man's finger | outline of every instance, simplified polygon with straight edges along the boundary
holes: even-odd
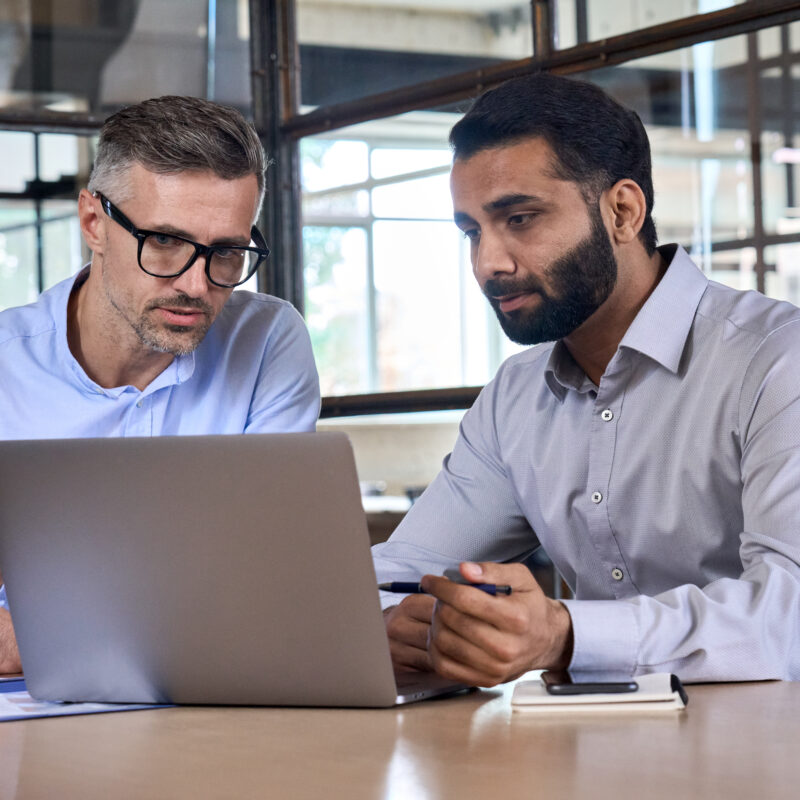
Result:
[[[391,660],[395,669],[400,670],[433,671],[433,667],[430,656],[427,649],[420,649],[415,647],[411,647],[397,641],[389,640]]]
[[[518,563],[507,564],[492,562],[462,562],[459,567],[460,572],[464,579],[473,583],[483,583],[503,585],[510,585],[512,590],[527,591],[535,589],[538,585],[530,570],[524,564]]]
[[[434,598],[421,594],[407,596],[399,605],[403,610],[406,615],[416,620],[429,623],[432,616],[435,602]]]
[[[422,595],[414,595],[406,598],[398,605],[385,610],[384,617],[392,661],[396,668],[429,671],[433,669],[427,649],[430,622],[435,601],[433,597]]]

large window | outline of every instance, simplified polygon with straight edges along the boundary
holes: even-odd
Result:
[[[188,0],[6,0],[0,6],[0,108],[105,114],[125,104],[161,94],[184,94],[214,98],[248,110],[251,105],[249,69],[249,25],[247,0],[216,0],[209,2]]]
[[[471,275],[465,244],[450,220],[448,129],[481,90],[515,74],[542,67],[595,81],[641,114],[651,136],[656,190],[655,216],[661,240],[683,243],[712,278],[800,302],[797,117],[800,112],[800,3],[787,0],[625,0],[213,0],[110,0],[10,0],[0,8],[0,148],[0,308],[29,301],[50,284],[75,271],[88,258],[78,235],[74,198],[89,174],[96,131],[106,115],[122,104],[169,92],[201,95],[234,104],[253,117],[274,160],[263,222],[273,253],[259,286],[290,299],[305,312],[327,396],[369,395],[361,410],[385,411],[379,393],[452,388],[432,405],[441,408],[469,402],[464,387],[480,386],[514,348],[501,334]],[[393,408],[427,408],[425,397],[404,397]]]
[[[467,248],[453,224],[447,176],[451,160],[446,135],[461,114],[448,105],[367,122],[300,139],[305,305],[326,395],[335,395],[483,384],[491,377],[501,360],[516,349],[505,339],[470,274]],[[641,115],[651,139],[656,200],[654,214],[661,242],[679,242],[711,278],[741,289],[757,289],[800,303],[800,274],[793,244],[781,240],[800,236],[800,215],[794,202],[798,154],[795,129],[800,100],[794,77],[800,66],[800,22],[703,42],[581,73]],[[602,2],[585,4],[586,37],[606,35]],[[614,21],[623,32],[650,18],[640,9]],[[656,21],[680,17],[671,6]],[[711,11],[735,4],[717,3]]]
[[[3,167],[0,173],[0,309],[33,301],[41,291],[75,272],[88,257],[80,237],[75,199],[81,185],[85,184],[94,140],[74,135],[0,131],[0,149],[3,153]]]
[[[482,384],[490,378],[503,358],[515,349],[501,334],[493,313],[482,299],[471,273],[465,239],[453,224],[448,180],[451,158],[445,136],[456,115],[417,113],[358,126],[338,134],[336,138],[313,137],[302,141],[303,216],[305,307],[325,394],[345,394]]]

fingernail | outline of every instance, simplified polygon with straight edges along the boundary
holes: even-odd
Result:
[[[483,571],[482,567],[478,564],[473,562],[465,562],[464,565],[468,570],[471,573],[475,576],[483,576]]]

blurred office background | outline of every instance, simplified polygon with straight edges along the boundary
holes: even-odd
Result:
[[[392,528],[414,494],[430,480],[454,441],[460,416],[503,359],[518,348],[506,341],[471,275],[466,244],[450,219],[448,130],[479,92],[510,76],[541,67],[596,82],[641,115],[652,141],[656,193],[655,216],[661,242],[680,241],[712,279],[800,303],[800,136],[800,2],[767,0],[244,0],[2,0],[0,21],[0,308],[25,303],[88,261],[75,216],[75,197],[86,182],[99,126],[117,107],[149,97],[169,93],[199,95],[237,106],[255,122],[273,159],[262,226],[274,254],[253,286],[289,298],[304,314],[312,336],[325,398],[320,429],[335,427],[350,432],[377,537]]]

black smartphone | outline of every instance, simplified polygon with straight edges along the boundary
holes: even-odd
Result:
[[[623,693],[634,692],[638,690],[638,683],[631,679],[624,679],[608,681],[598,680],[596,675],[584,676],[577,674],[571,674],[566,671],[555,671],[549,670],[542,673],[541,677],[547,692],[554,695],[567,695],[601,693]]]

